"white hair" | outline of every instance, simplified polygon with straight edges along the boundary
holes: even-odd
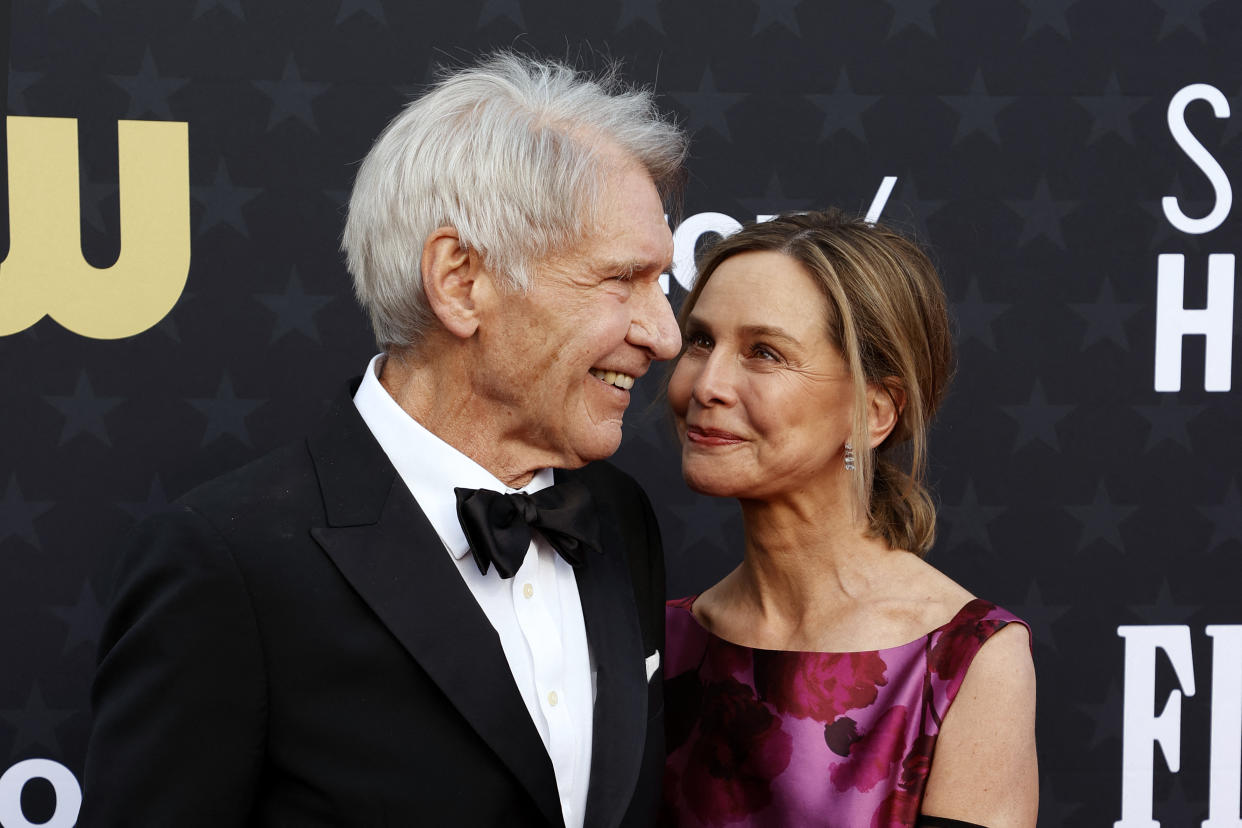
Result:
[[[448,72],[427,93],[409,103],[383,131],[362,163],[351,195],[342,243],[358,300],[369,315],[377,344],[386,351],[417,345],[436,321],[425,300],[420,263],[424,242],[437,227],[455,227],[463,246],[480,252],[487,267],[515,291],[529,288],[533,266],[558,252],[570,249],[596,229],[595,217],[609,170],[605,151],[617,149],[645,167],[663,198],[678,185],[687,144],[683,130],[656,109],[650,90],[623,85],[615,67],[594,78],[558,62],[500,52],[474,66]]]

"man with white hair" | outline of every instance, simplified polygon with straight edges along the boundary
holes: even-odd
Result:
[[[143,523],[121,562],[94,689],[95,722],[87,757],[82,825],[287,825],[644,826],[653,820],[662,772],[663,555],[651,505],[632,480],[602,461],[617,449],[631,386],[657,360],[676,356],[680,338],[659,281],[673,254],[663,205],[679,178],[686,149],[684,135],[654,108],[649,93],[549,63],[504,53],[450,74],[404,110],[379,137],[357,174],[342,246],[381,351],[313,436],[189,493],[173,512]]]

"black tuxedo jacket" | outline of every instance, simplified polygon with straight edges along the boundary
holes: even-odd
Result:
[[[338,402],[317,435],[192,491],[173,512],[143,523],[120,562],[93,692],[95,718],[84,778],[83,826],[535,826],[563,825],[553,767],[511,675],[498,638],[423,513],[347,397]],[[591,489],[599,514],[604,550],[575,571],[597,680],[592,757],[585,821],[586,826],[645,826],[653,823],[663,766],[662,670],[647,680],[645,658],[663,647],[664,574],[661,541],[648,500],[630,478],[605,463],[557,475],[578,477]]]

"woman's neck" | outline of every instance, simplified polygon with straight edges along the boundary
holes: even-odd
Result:
[[[807,498],[794,502],[742,501],[746,539],[745,556],[742,564],[706,594],[699,615],[714,630],[735,641],[746,630],[745,640],[776,649],[798,649],[783,644],[806,640],[818,631],[837,625],[843,617],[890,586],[893,554],[883,540],[868,536],[866,523],[849,497],[826,497],[821,489],[816,503]]]

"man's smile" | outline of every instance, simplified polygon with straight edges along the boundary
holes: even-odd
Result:
[[[600,380],[623,390],[628,390],[632,388],[635,381],[635,377],[624,373],[594,368],[591,368],[590,374]]]

